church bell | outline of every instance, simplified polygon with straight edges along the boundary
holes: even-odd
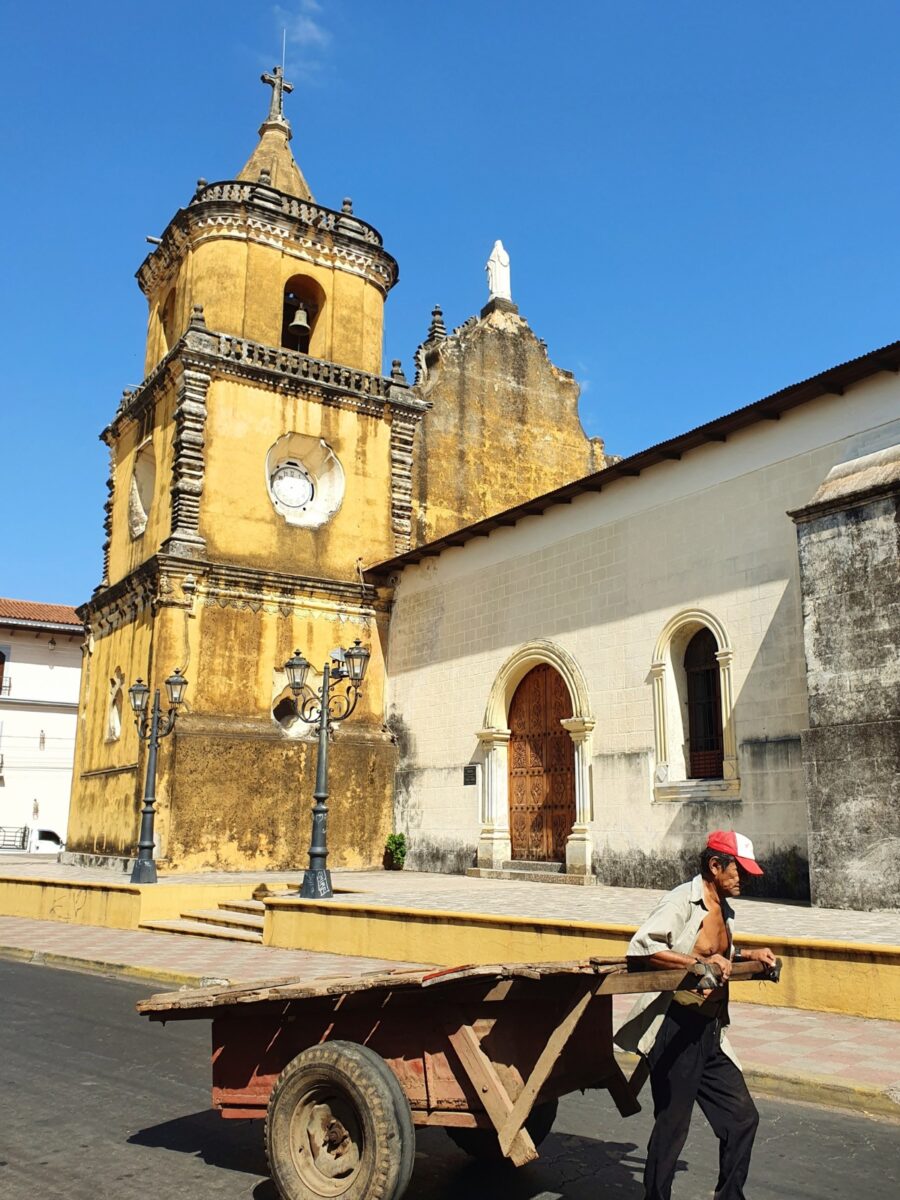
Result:
[[[293,335],[302,336],[306,336],[310,334],[311,330],[306,309],[303,305],[299,305],[296,310],[288,328]]]

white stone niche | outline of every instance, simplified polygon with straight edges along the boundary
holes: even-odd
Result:
[[[289,433],[280,437],[268,451],[265,464],[266,488],[274,509],[289,525],[315,529],[327,523],[339,510],[344,496],[345,478],[341,464],[331,447],[323,440],[305,434]]]
[[[155,455],[151,441],[147,439],[136,451],[129,495],[128,518],[130,536],[134,540],[142,536],[147,526],[150,509],[155,491],[156,473]]]

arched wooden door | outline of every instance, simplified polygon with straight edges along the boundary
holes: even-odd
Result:
[[[562,676],[550,665],[540,665],[530,670],[518,685],[509,708],[508,724],[511,732],[509,747],[509,794],[512,855],[514,860],[564,862],[566,841],[575,821],[574,745],[569,734],[559,722],[572,716],[571,697]]]

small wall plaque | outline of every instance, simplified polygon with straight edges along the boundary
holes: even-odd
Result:
[[[472,786],[476,785],[477,779],[477,769],[475,764],[468,764],[464,766],[463,777],[464,786]]]

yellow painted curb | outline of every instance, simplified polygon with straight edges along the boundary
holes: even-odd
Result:
[[[0,959],[24,962],[29,964],[113,977],[122,977],[181,986],[199,987],[207,976],[161,969],[155,969],[138,965],[116,963],[19,947],[0,946]]]
[[[392,960],[457,965],[508,961],[539,962],[623,955],[636,926],[631,925],[537,918],[445,910],[269,897],[265,901],[264,944],[283,948],[379,957]],[[741,983],[739,1001],[900,1021],[900,946],[775,936],[741,935],[742,946],[769,946],[785,961],[781,984]]]

